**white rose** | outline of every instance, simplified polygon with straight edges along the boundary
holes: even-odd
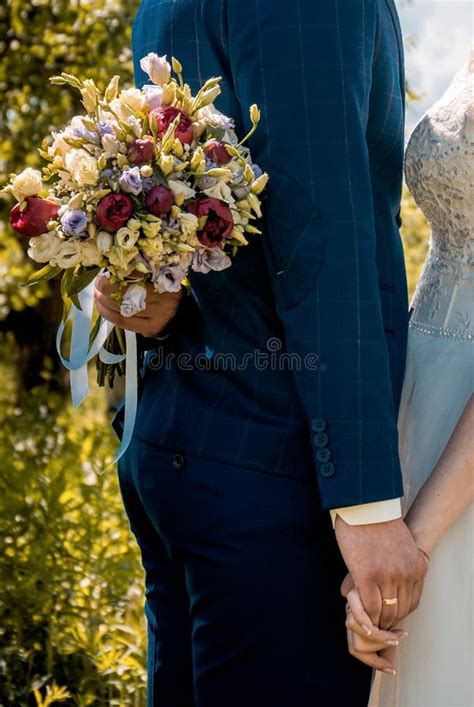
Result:
[[[131,229],[125,226],[117,231],[115,235],[115,239],[118,246],[126,250],[132,249],[137,241],[139,236],[139,231]]]
[[[173,193],[175,197],[175,200],[178,205],[182,204],[184,200],[192,198],[196,195],[196,191],[183,182],[176,180],[169,180],[168,184]]]
[[[162,85],[169,81],[171,74],[171,68],[166,59],[166,55],[161,57],[154,53],[150,53],[140,60],[140,66],[143,71],[147,73],[153,83],[160,85]]]
[[[91,241],[86,241],[81,243],[81,256],[80,261],[82,266],[89,267],[96,266],[100,264],[102,259],[102,256],[96,244]]]
[[[97,162],[95,158],[84,150],[80,149],[73,149],[68,153],[66,154],[65,161],[66,167],[74,180],[79,186],[92,185],[96,185],[98,178],[98,173]]]
[[[124,90],[120,93],[119,98],[122,104],[124,104],[135,111],[143,111],[145,104],[145,97],[139,89],[135,88],[131,88]]]
[[[28,256],[35,261],[41,263],[45,263],[55,258],[59,251],[63,240],[53,231],[44,234],[30,239],[28,251]]]
[[[128,287],[123,297],[120,308],[121,315],[125,317],[130,317],[144,310],[146,306],[147,291],[145,286],[137,283]]]
[[[113,238],[111,234],[105,231],[100,231],[96,236],[95,242],[98,249],[100,253],[105,253],[110,250],[113,244]]]
[[[12,193],[17,200],[21,201],[27,197],[37,195],[42,188],[43,187],[42,182],[41,174],[38,170],[28,167],[13,179],[11,186]]]
[[[120,143],[118,139],[113,134],[108,133],[103,135],[102,135],[101,139],[103,148],[107,156],[115,156],[119,151],[120,147]]]
[[[51,261],[51,263],[58,266],[63,269],[74,267],[81,262],[81,241],[71,239],[69,240],[62,241],[58,252]]]

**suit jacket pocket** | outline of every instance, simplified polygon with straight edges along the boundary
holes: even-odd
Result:
[[[312,288],[317,277],[323,260],[323,237],[319,211],[305,188],[297,181],[289,175],[270,168],[270,185],[268,196],[263,206],[264,212],[264,224],[263,241],[271,276],[273,280],[276,295],[282,305],[287,308],[297,305]]]

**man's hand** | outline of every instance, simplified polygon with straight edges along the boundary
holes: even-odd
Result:
[[[417,607],[422,593],[423,581],[427,571],[427,564],[404,521],[400,519],[374,524],[354,526],[347,524],[338,515],[335,528],[337,541],[344,560],[351,576],[345,580],[341,589],[345,597],[354,585],[358,591],[364,607],[373,624],[383,629],[390,629]],[[385,605],[382,599],[397,599],[396,603]]]
[[[118,285],[110,283],[108,277],[100,276],[95,280],[95,304],[100,315],[122,329],[126,329],[140,334],[146,337],[159,336],[176,314],[183,292],[157,294],[151,285],[147,284],[147,294],[146,309],[131,317],[123,317],[120,313],[120,304],[112,295],[118,291]]]

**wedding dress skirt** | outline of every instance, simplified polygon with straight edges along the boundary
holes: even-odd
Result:
[[[405,513],[439,460],[473,390],[474,356],[474,277],[473,260],[474,210],[474,115],[472,108],[473,75],[467,65],[459,72],[443,98],[425,114],[413,133],[407,149],[405,168],[408,185],[431,224],[432,232],[429,254],[415,294],[409,332],[407,365],[399,418],[400,450],[406,493],[403,501]],[[419,609],[401,623],[409,635],[400,643],[396,678],[376,673],[370,703],[370,707],[474,707],[473,604],[474,530],[472,505],[446,533],[434,551]]]

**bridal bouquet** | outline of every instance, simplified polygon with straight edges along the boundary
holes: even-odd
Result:
[[[28,254],[34,261],[46,264],[30,278],[31,284],[60,276],[64,311],[61,333],[72,314],[82,322],[80,331],[72,334],[70,359],[77,362],[69,367],[74,370],[98,353],[99,384],[113,380],[114,372],[123,373],[125,333],[107,324],[93,311],[90,294],[93,281],[99,272],[106,273],[116,285],[122,316],[132,316],[146,307],[146,282],[151,282],[158,293],[179,291],[191,270],[205,274],[228,268],[238,248],[247,244],[247,235],[260,232],[251,222],[262,215],[259,196],[269,179],[253,162],[245,143],[256,128],[261,114],[255,104],[249,109],[252,127],[245,139],[238,141],[233,120],[219,112],[213,104],[220,92],[220,78],[210,78],[195,95],[183,80],[181,63],[150,53],[140,61],[151,82],[140,90],[136,88],[119,89],[119,77],[114,76],[103,93],[91,79],[83,80],[65,73],[51,79],[54,84],[68,84],[80,92],[86,115],[76,115],[63,130],[44,140],[39,153],[48,162],[41,172],[29,167],[11,178],[4,190],[18,201],[9,214],[12,227],[29,240]],[[84,342],[84,317],[90,326]],[[71,349],[80,347],[81,355]]]

